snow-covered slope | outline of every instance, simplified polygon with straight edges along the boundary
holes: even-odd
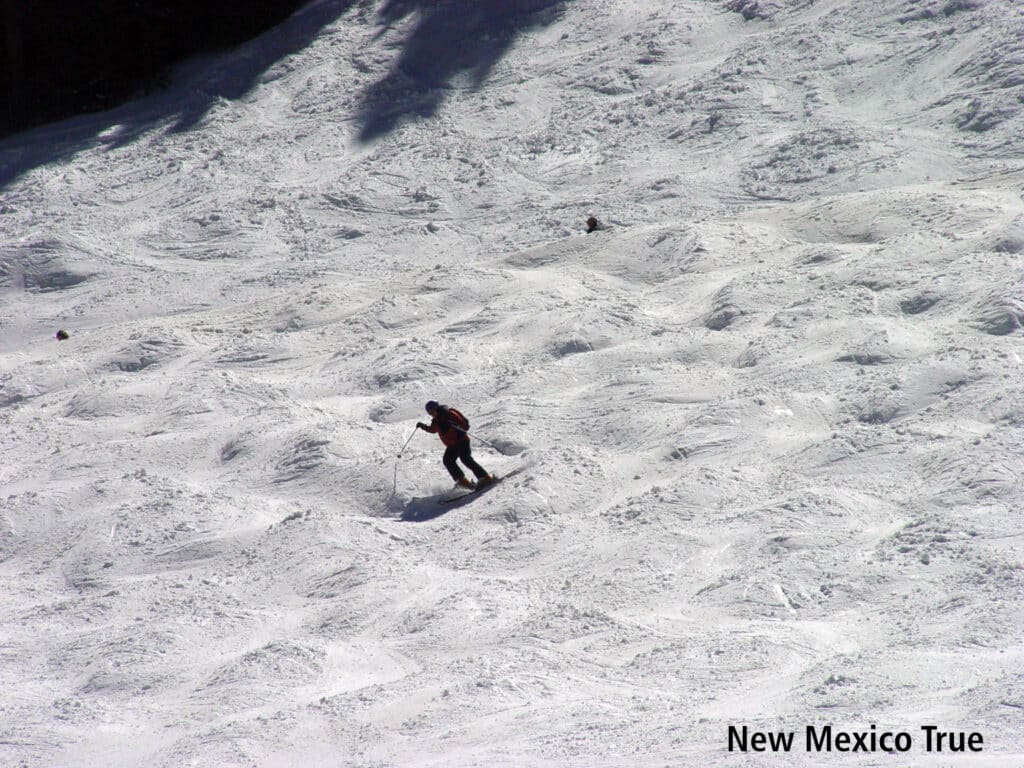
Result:
[[[1023,527],[1024,16],[1013,2],[541,0],[526,3],[318,2],[235,54],[190,65],[169,93],[2,143],[0,214],[0,612],[0,764],[19,766],[668,766],[785,765],[1018,766],[1024,763],[1024,536]],[[507,480],[469,503],[438,506],[449,487],[435,437],[418,433],[396,459],[430,397],[457,405],[471,418],[478,460]],[[914,746],[899,756],[804,749],[805,727],[908,732]],[[799,734],[789,754],[730,754],[728,727]],[[984,736],[984,752],[927,752],[922,725]],[[586,236],[582,223],[592,213],[609,226]]]

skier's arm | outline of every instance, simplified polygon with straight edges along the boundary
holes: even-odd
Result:
[[[433,420],[430,425],[423,424],[421,421],[416,424],[417,428],[421,429],[429,433],[437,433],[438,429],[436,425],[436,420]]]

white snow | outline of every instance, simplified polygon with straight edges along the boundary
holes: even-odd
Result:
[[[517,766],[1024,766],[1024,330],[1024,12],[1011,0],[729,0],[352,3],[320,0],[239,51],[184,66],[168,92],[11,138],[0,145],[0,607],[0,762],[6,766]],[[461,408],[471,419],[477,460],[507,480],[466,504],[437,505],[450,492],[436,437],[419,433],[396,459],[431,397]],[[915,746],[900,755],[804,751],[805,727],[909,732]],[[791,754],[728,752],[728,726],[799,733]],[[921,727],[984,735],[984,752],[927,753]],[[592,213],[608,228],[583,234]]]

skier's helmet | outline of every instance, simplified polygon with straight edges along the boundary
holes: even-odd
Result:
[[[428,413],[432,413],[436,411],[439,407],[438,401],[430,400],[425,404],[425,409]]]

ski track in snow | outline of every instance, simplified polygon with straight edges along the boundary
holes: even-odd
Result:
[[[9,169],[53,146],[56,159],[10,179],[0,198],[0,564],[7,595],[0,608],[0,763],[15,766],[563,766],[890,765],[889,756],[834,753],[742,756],[726,751],[727,726],[800,731],[808,724],[912,731],[925,724],[985,734],[985,753],[943,755],[943,766],[1019,766],[1024,760],[1024,588],[1022,511],[1024,168],[1024,15],[1010,2],[723,2],[582,0],[538,3],[496,34],[502,53],[473,67],[441,58],[429,78],[410,71],[424,18],[458,41],[452,21],[414,14],[384,22],[379,3],[337,4],[339,17],[235,100],[221,99],[187,130],[164,116],[122,141],[119,121],[173,113],[174,100],[303,27],[304,13],[236,52],[186,69],[170,91],[104,115],[41,129],[0,143],[0,164]],[[478,498],[408,521],[449,489],[435,437],[421,434],[395,459],[430,397],[457,405],[471,418],[478,460],[507,480]],[[111,126],[67,153],[68,136],[100,119]],[[935,766],[918,745],[899,765]],[[609,226],[584,236],[581,222],[592,213]]]

